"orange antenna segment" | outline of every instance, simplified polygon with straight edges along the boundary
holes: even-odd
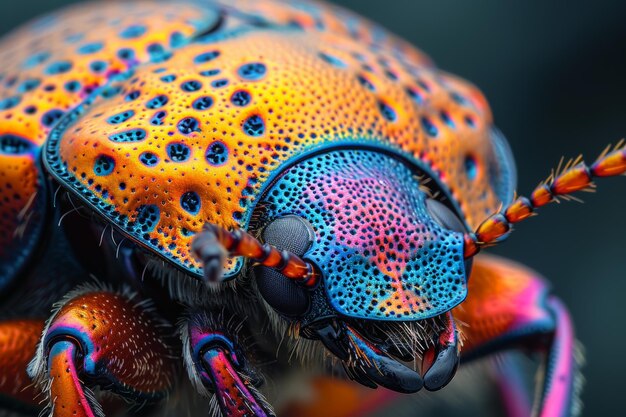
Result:
[[[589,168],[581,157],[571,160],[561,169],[561,166],[545,181],[536,187],[529,198],[521,196],[517,197],[512,203],[490,216],[480,224],[474,233],[466,234],[464,238],[465,245],[464,250],[465,259],[471,257],[478,253],[481,247],[492,246],[506,239],[512,230],[512,225],[520,222],[532,216],[536,209],[561,198],[579,200],[570,194],[580,191],[593,191],[595,187],[593,178],[622,175],[626,173],[626,143],[623,139],[614,147],[608,146]]]
[[[230,256],[242,256],[259,265],[275,269],[286,277],[308,287],[312,287],[317,283],[318,277],[312,264],[305,261],[298,256],[290,252],[284,250],[282,251],[267,243],[264,244],[254,237],[241,229],[230,231],[216,224],[206,224],[202,234],[212,234],[216,240]]]

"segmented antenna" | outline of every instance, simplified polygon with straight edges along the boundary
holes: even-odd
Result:
[[[202,233],[212,233],[217,241],[230,256],[242,256],[259,265],[265,266],[274,269],[282,274],[286,277],[308,287],[312,287],[316,284],[318,277],[312,265],[293,253],[284,250],[282,251],[267,243],[263,244],[257,239],[248,233],[240,229],[230,231],[216,224],[206,224]]]
[[[517,197],[512,203],[493,214],[480,224],[474,233],[465,235],[464,257],[469,258],[477,254],[482,247],[495,245],[508,237],[511,232],[512,225],[520,222],[532,216],[538,208],[560,199],[571,200],[569,199],[580,200],[570,194],[579,191],[591,191],[595,190],[594,178],[622,175],[626,173],[626,142],[622,139],[615,147],[608,146],[589,168],[580,156],[570,161],[563,167],[561,162],[556,170],[543,182],[536,187],[529,198],[521,196]]]

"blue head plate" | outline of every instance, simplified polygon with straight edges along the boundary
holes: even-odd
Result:
[[[462,224],[444,205],[430,198],[429,191],[420,185],[420,179],[407,165],[389,155],[365,150],[338,150],[312,157],[297,164],[283,173],[265,193],[262,206],[268,223],[288,215],[300,216],[311,224],[313,239],[303,257],[315,263],[322,274],[325,293],[330,305],[340,315],[355,318],[394,321],[418,320],[433,317],[449,310],[463,301],[467,293],[463,246]],[[454,217],[452,231],[450,227],[450,216]]]

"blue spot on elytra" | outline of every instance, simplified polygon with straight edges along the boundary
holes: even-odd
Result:
[[[103,71],[107,68],[107,66],[106,62],[98,60],[99,61],[94,61],[90,63],[90,68],[93,72],[97,73],[101,73]]]
[[[161,54],[165,52],[165,49],[161,44],[155,43],[151,44],[147,47],[147,52],[151,55],[157,55]]]
[[[190,151],[189,147],[181,143],[172,143],[168,145],[166,150],[168,155],[173,162],[183,162],[187,160],[190,155]]]
[[[375,86],[371,83],[369,79],[368,79],[363,75],[359,75],[358,74],[357,79],[362,86],[371,91],[375,91]]]
[[[65,39],[66,42],[71,44],[76,43],[84,39],[84,34],[82,33],[75,33],[67,36]]]
[[[475,126],[475,122],[473,118],[470,116],[468,115],[464,117],[464,120],[467,126],[474,128]]]
[[[146,107],[149,109],[157,109],[163,106],[168,103],[168,97],[165,95],[160,95],[151,99],[147,102]]]
[[[450,92],[450,96],[457,104],[461,105],[463,105],[467,104],[467,101],[463,96],[456,92],[452,92],[451,94]]]
[[[415,103],[420,105],[423,104],[423,98],[421,94],[417,91],[411,88],[407,88],[406,91],[409,96]]]
[[[219,79],[211,82],[211,86],[215,88],[220,88],[225,86],[228,85],[228,80],[226,79]]]
[[[420,119],[422,127],[428,135],[432,137],[436,137],[438,135],[438,131],[437,127],[433,124],[429,118],[424,116]]]
[[[71,69],[73,65],[71,61],[58,61],[49,65],[46,70],[46,74],[51,75],[55,75],[59,74],[66,73],[71,70]]]
[[[21,101],[21,97],[17,96],[13,96],[7,98],[0,101],[0,110],[7,110],[13,108],[18,105]]]
[[[211,69],[209,70],[201,71],[199,74],[207,77],[216,75],[220,73],[220,70],[218,69]]]
[[[121,38],[128,39],[132,39],[137,38],[144,35],[146,33],[146,29],[145,26],[137,25],[133,25],[126,28],[119,34]]]
[[[386,71],[385,69],[385,75],[391,80],[396,81],[398,78],[396,74],[392,71],[387,69]]]
[[[339,68],[344,68],[347,66],[344,62],[337,58],[328,54],[321,52],[320,51],[319,56],[319,57],[327,63]]]
[[[228,157],[228,150],[226,146],[221,142],[214,142],[208,147],[206,152],[205,157],[208,163],[213,166],[218,166],[222,165],[227,161]]]
[[[151,57],[151,62],[154,63],[158,63],[165,62],[170,59],[173,55],[173,53],[168,51],[166,52],[161,53],[163,54],[153,55]]]
[[[199,123],[196,119],[191,117],[181,119],[177,125],[178,130],[182,133],[185,134],[189,134],[193,132],[199,131]]]
[[[140,91],[133,91],[126,95],[125,100],[128,101],[132,101],[137,99],[140,95],[141,94]]]
[[[115,166],[115,162],[114,159],[106,155],[101,155],[96,158],[93,169],[95,174],[98,176],[105,176],[110,174],[113,170]]]
[[[5,84],[6,87],[13,87],[17,81],[17,77],[16,76],[12,76],[12,77],[6,79]]]
[[[251,101],[251,96],[248,92],[243,90],[239,90],[234,93],[231,97],[231,101],[235,106],[242,107],[248,105]]]
[[[418,81],[417,79],[417,84],[426,91],[429,92],[430,90],[430,86],[424,81],[420,79]]]
[[[197,99],[193,102],[192,107],[196,110],[205,110],[210,108],[213,104],[213,100],[211,97],[205,96],[206,97],[201,97]]]
[[[0,153],[5,154],[14,155],[18,155],[28,153],[33,147],[32,143],[25,139],[21,137],[11,134],[0,135]]]
[[[145,130],[141,129],[134,129],[126,131],[110,135],[109,139],[114,142],[118,142],[122,143],[127,142],[135,142],[143,140],[146,136]]]
[[[18,90],[19,92],[23,93],[31,91],[38,87],[41,83],[42,82],[38,79],[26,79],[20,86]]]
[[[201,201],[199,195],[192,191],[184,193],[181,197],[180,202],[182,208],[191,214],[196,214],[199,212],[201,205]]]
[[[386,103],[382,101],[379,101],[378,105],[381,113],[385,119],[391,122],[393,122],[397,120],[397,115],[394,109],[392,108]]]
[[[133,49],[127,48],[123,48],[119,50],[118,49],[117,55],[120,59],[125,60],[130,60],[134,58],[135,57],[135,53]]]
[[[25,113],[28,114],[32,114],[36,113],[37,109],[37,107],[32,105],[31,106],[27,106],[24,110]]]
[[[153,125],[160,126],[158,125],[163,125],[163,119],[166,117],[167,113],[168,112],[163,111],[159,111],[153,116],[150,122]]]
[[[168,75],[163,76],[159,79],[163,82],[168,83],[175,81],[177,77],[175,76],[177,75],[170,74]]]
[[[266,67],[263,63],[256,62],[252,63],[248,63],[243,65],[238,68],[238,73],[241,78],[248,80],[258,80],[264,77],[267,71]]]
[[[81,84],[77,81],[67,81],[64,86],[65,90],[71,93],[74,93],[79,91],[81,87]]]
[[[185,36],[182,33],[178,32],[173,32],[170,36],[170,46],[174,48],[177,48],[185,44],[186,40]]]
[[[154,153],[150,152],[143,152],[140,156],[139,158],[141,162],[145,165],[149,167],[155,166],[158,163],[159,159]]]
[[[42,51],[34,54],[29,57],[24,61],[23,65],[24,69],[29,69],[41,64],[45,62],[49,58],[51,54],[50,53],[46,51]]]
[[[254,115],[245,120],[243,124],[243,129],[247,135],[258,137],[263,135],[265,131],[265,125],[263,120],[259,115]]]
[[[219,51],[210,51],[197,55],[194,59],[194,63],[198,64],[203,63],[205,63],[213,60],[219,56],[220,55]]]
[[[47,112],[42,116],[41,120],[42,124],[46,127],[50,127],[53,125],[63,116],[64,112],[58,109],[52,109]]]
[[[455,129],[455,124],[448,113],[449,112],[443,111],[440,112],[440,117],[443,122],[451,128]]]
[[[122,112],[112,116],[107,119],[108,124],[113,124],[113,125],[122,123],[126,121],[132,117],[135,114],[133,110],[128,110],[123,112]]]
[[[136,219],[133,225],[139,231],[146,233],[152,231],[156,226],[160,218],[160,212],[159,208],[155,205],[146,205],[140,206],[137,210],[137,214]]]
[[[465,157],[464,166],[466,173],[467,177],[471,180],[473,180],[477,177],[478,171],[477,163],[474,157],[470,156]]]
[[[80,54],[92,54],[101,51],[103,47],[103,43],[101,42],[92,42],[94,43],[90,43],[80,46],[76,51]]]
[[[172,57],[172,53],[166,50],[162,45],[158,44],[151,44],[148,48],[148,52],[150,55],[150,61],[154,63],[158,63],[167,61]]]
[[[199,90],[202,88],[202,84],[198,81],[194,80],[190,80],[185,82],[181,84],[181,89],[186,92],[194,92]]]
[[[111,85],[104,87],[101,92],[101,96],[106,99],[109,99],[117,95],[121,92],[121,86],[116,86]]]

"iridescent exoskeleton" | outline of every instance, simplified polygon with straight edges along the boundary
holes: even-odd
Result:
[[[515,196],[516,170],[507,142],[495,126],[486,100],[476,87],[437,68],[426,55],[374,24],[338,7],[302,1],[179,1],[87,2],[40,19],[7,36],[0,45],[0,244],[0,394],[21,410],[36,412],[42,407],[53,416],[90,416],[123,412],[138,405],[169,403],[176,411],[189,404],[179,396],[189,379],[195,393],[211,398],[211,412],[225,416],[273,416],[264,379],[273,378],[280,397],[282,377],[296,369],[309,376],[320,372],[403,393],[440,390],[453,379],[461,358],[468,361],[516,346],[546,354],[535,406],[537,416],[569,416],[577,411],[578,359],[573,328],[566,309],[537,274],[512,262],[476,253],[507,238],[512,227],[546,204],[593,186],[593,179],[626,172],[626,150],[622,144],[608,149],[589,167],[580,158],[561,167],[527,198]],[[133,409],[148,416],[155,409]]]

